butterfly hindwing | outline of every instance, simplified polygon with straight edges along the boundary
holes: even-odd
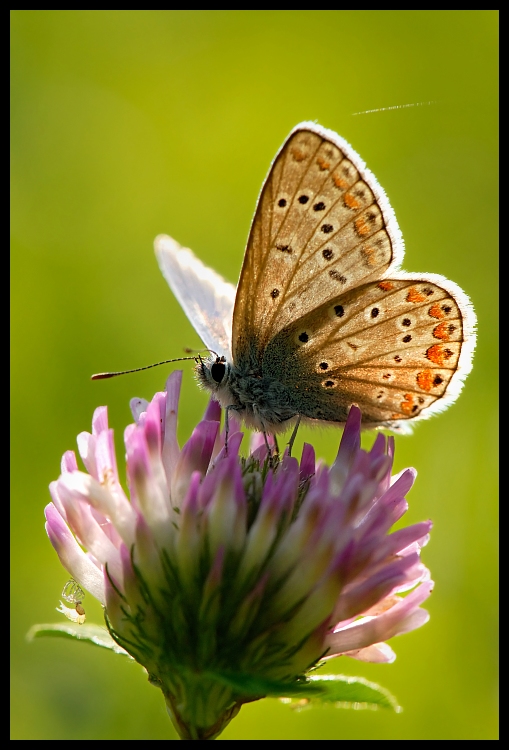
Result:
[[[269,344],[264,354],[263,370],[272,374],[284,383],[290,392],[298,391],[303,416],[330,421],[342,421],[351,403],[357,403],[362,410],[364,423],[376,425],[423,416],[443,408],[456,397],[469,368],[470,352],[465,352],[461,361],[463,343],[471,334],[465,328],[462,306],[463,293],[453,283],[431,274],[427,279],[401,273],[396,277],[362,285],[318,307],[282,330]]]

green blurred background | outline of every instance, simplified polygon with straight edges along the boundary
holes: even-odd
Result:
[[[405,270],[441,273],[457,282],[472,298],[478,317],[478,342],[473,371],[458,402],[445,413],[417,427],[413,436],[396,438],[396,470],[413,464],[419,473],[405,521],[433,518],[434,531],[423,556],[437,584],[428,606],[432,619],[424,628],[390,642],[399,657],[393,665],[365,665],[343,658],[324,670],[363,675],[391,689],[405,709],[401,714],[318,709],[297,713],[271,699],[247,705],[221,737],[228,739],[491,739],[497,738],[497,318],[498,13],[489,11],[14,11],[11,17],[12,49],[12,737],[16,739],[175,739],[160,692],[149,685],[139,665],[83,644],[57,640],[25,641],[25,634],[33,623],[59,621],[55,611],[66,576],[44,532],[43,508],[49,500],[47,485],[59,475],[60,456],[90,424],[94,407],[107,403],[122,462],[122,433],[130,418],[128,403],[133,394],[149,398],[163,387],[169,366],[109,381],[90,382],[91,372],[134,367],[182,354],[183,347],[201,345],[158,270],[152,247],[154,236],[166,231],[230,280],[237,281],[255,201],[273,156],[294,124],[309,118],[340,133],[360,153],[388,193],[406,240]],[[194,383],[186,362],[179,430],[182,440],[200,416],[207,400]],[[299,435],[315,444],[318,454],[332,461],[340,434],[329,429]],[[101,609],[89,595],[85,601],[88,620],[102,623]],[[401,108],[369,114],[353,114],[397,105]],[[430,106],[401,106],[430,101]]]

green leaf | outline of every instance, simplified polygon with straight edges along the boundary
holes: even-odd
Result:
[[[115,642],[105,628],[97,625],[89,624],[80,625],[71,623],[65,624],[60,623],[58,624],[42,624],[33,626],[27,634],[27,638],[30,642],[36,638],[45,637],[54,637],[67,638],[84,641],[99,647],[109,649],[118,654],[129,656],[131,658],[129,654]]]
[[[282,701],[297,708],[304,708],[311,707],[321,704],[332,704],[336,707],[360,710],[365,709],[377,710],[379,708],[389,708],[398,713],[402,710],[394,696],[384,688],[361,677],[352,677],[340,675],[311,675],[307,684],[319,689],[319,693],[312,696],[299,697],[285,696]]]
[[[268,679],[254,675],[224,671],[208,671],[206,675],[231,688],[241,696],[266,697],[280,697],[284,702],[299,708],[323,704],[334,704],[337,708],[368,709],[389,708],[397,712],[401,711],[396,699],[385,689],[360,677],[350,677],[339,675],[312,675],[305,679],[290,683]]]
[[[231,688],[241,695],[246,696],[260,697],[271,696],[277,697],[284,696],[294,696],[301,697],[305,695],[319,696],[321,688],[307,681],[293,682],[291,683],[269,679],[250,674],[225,671],[213,671],[206,671],[205,675]]]

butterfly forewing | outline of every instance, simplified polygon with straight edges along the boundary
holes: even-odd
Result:
[[[290,136],[277,156],[262,190],[249,238],[235,303],[233,322],[233,357],[236,362],[260,362],[265,347],[286,325],[338,295],[373,279],[380,279],[401,251],[393,246],[400,241],[397,225],[387,202],[380,198],[381,189],[355,152],[337,135],[316,126],[300,126]],[[366,174],[372,188],[362,176]]]

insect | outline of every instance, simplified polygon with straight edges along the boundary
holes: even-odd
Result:
[[[455,400],[470,369],[475,342],[475,313],[468,297],[456,284],[437,274],[414,274],[398,271],[405,251],[402,236],[386,194],[354,149],[335,132],[305,121],[294,128],[277,154],[261,190],[249,236],[237,290],[166,234],[156,237],[155,250],[164,276],[210,354],[197,360],[196,375],[200,385],[211,392],[228,413],[232,411],[250,427],[273,435],[302,421],[344,424],[351,404],[360,406],[364,427],[381,427],[407,433],[414,422],[444,409]]]
[[[61,595],[64,600],[74,605],[72,609],[67,607],[61,602],[57,611],[61,612],[70,620],[79,624],[83,624],[86,618],[85,611],[82,602],[85,596],[85,592],[77,582],[72,578],[65,583]]]

